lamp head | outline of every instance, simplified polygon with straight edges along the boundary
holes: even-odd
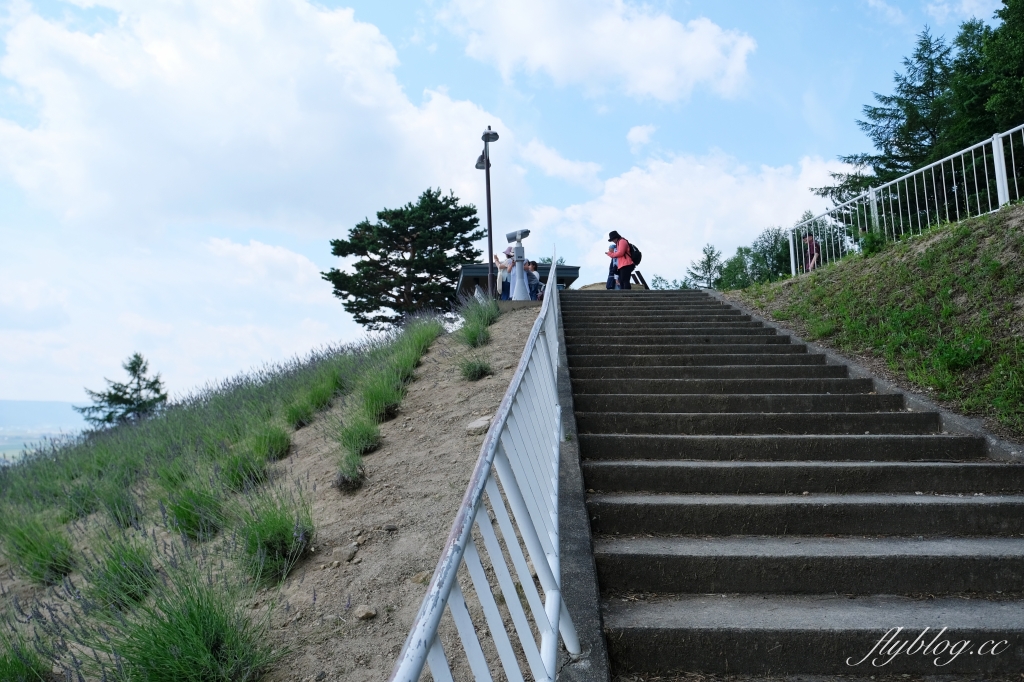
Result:
[[[493,142],[498,140],[499,136],[497,132],[491,130],[491,126],[488,126],[487,130],[483,132],[481,139],[486,142]]]
[[[483,153],[481,153],[474,167],[479,170],[484,170],[489,162],[488,161]]]
[[[508,243],[518,242],[530,235],[530,230],[520,230],[508,233],[506,233],[506,238]]]

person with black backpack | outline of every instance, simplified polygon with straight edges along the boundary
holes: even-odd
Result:
[[[639,250],[625,239],[616,231],[609,232],[608,240],[612,243],[607,252],[609,257],[617,260],[618,267],[616,271],[620,288],[624,290],[631,290],[630,278],[635,268],[639,263],[642,256]]]

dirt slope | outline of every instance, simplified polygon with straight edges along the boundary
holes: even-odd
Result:
[[[284,477],[301,481],[311,495],[318,538],[314,554],[297,567],[284,587],[273,621],[272,635],[294,650],[265,679],[272,681],[297,680],[343,680],[355,682],[387,679],[421,601],[473,469],[484,436],[467,434],[466,426],[480,416],[495,413],[521,355],[539,308],[526,308],[505,313],[492,328],[492,342],[484,348],[472,352],[450,335],[439,339],[424,358],[397,418],[382,425],[383,447],[366,457],[366,484],[355,494],[342,494],[329,486],[335,472],[333,461],[336,450],[324,427],[329,414],[295,434],[293,453],[283,464]],[[477,382],[466,382],[458,373],[458,361],[468,353],[488,359],[496,374]],[[358,620],[356,607],[365,605],[377,612],[375,618]],[[353,543],[359,545],[353,560],[346,560]]]

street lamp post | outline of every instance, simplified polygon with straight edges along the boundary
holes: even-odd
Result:
[[[491,130],[489,125],[482,135],[484,143],[484,149],[477,161],[475,168],[485,170],[486,200],[488,247],[488,295],[494,298],[496,293],[493,250],[493,237],[491,207],[489,143],[496,141],[499,137],[497,132]]]

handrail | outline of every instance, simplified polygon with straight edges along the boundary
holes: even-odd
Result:
[[[578,637],[561,596],[558,530],[558,475],[562,412],[558,402],[557,373],[559,360],[557,258],[553,257],[541,310],[527,340],[519,365],[485,436],[472,476],[422,603],[389,679],[394,682],[416,682],[427,664],[435,681],[453,680],[438,630],[447,605],[475,680],[493,679],[457,576],[459,567],[465,565],[507,680],[516,681],[525,679],[508,635],[515,633],[534,679],[555,681],[558,635],[571,655],[580,653]],[[474,526],[478,529],[514,627],[506,626],[496,602],[473,536]],[[533,624],[542,639],[538,647],[516,588],[525,592]],[[545,597],[541,601],[523,551],[524,544]],[[501,532],[502,545],[487,513],[486,504]],[[507,550],[518,584],[504,558]]]
[[[991,213],[1008,203],[1024,197],[1024,125],[1019,125],[869,190],[793,227],[789,232],[792,276],[834,260],[862,248],[864,236],[873,232],[883,241],[895,241],[907,234],[919,234],[933,225]],[[811,245],[797,246],[797,239],[812,235],[819,251],[816,263]],[[1016,159],[1020,146],[1021,160]]]

